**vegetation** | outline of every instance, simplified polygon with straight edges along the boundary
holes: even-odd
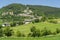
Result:
[[[57,24],[58,22],[54,20],[51,20],[48,22],[52,23]]]
[[[10,27],[6,27],[4,31],[5,36],[8,36],[6,37],[12,36],[13,32],[12,28],[11,30]]]
[[[40,39],[43,40],[46,39],[44,40],[48,39],[46,40],[52,40],[54,35],[55,39],[56,38],[59,36],[56,36],[60,34],[60,23],[58,23],[60,20],[53,20],[55,19],[59,19],[60,17],[60,8],[55,8],[46,6],[32,5],[26,5],[26,6],[21,4],[17,4],[13,3],[15,4],[11,4],[0,9],[0,19],[2,23],[1,22],[0,29],[0,37],[4,37],[7,36],[8,39],[11,40],[11,37],[16,37],[17,37],[18,40],[20,39],[24,40],[25,39],[27,39],[28,36],[29,37],[28,40],[31,40],[29,39],[34,40],[34,38],[34,36],[36,40],[36,36],[38,40]],[[30,19],[28,18],[33,19],[29,17],[19,16],[18,15],[24,12],[22,11],[27,8],[25,7],[28,7],[34,12],[31,14],[30,15],[36,16],[34,17],[38,19],[33,20],[31,24],[31,21],[30,24],[24,24],[24,20],[26,19]],[[3,27],[2,24],[6,22],[7,22],[11,25],[9,26],[7,26]],[[9,14],[5,15],[1,15],[5,12],[13,12],[13,15]],[[20,37],[27,37],[22,39],[23,38],[20,38],[18,37]],[[40,17],[42,16],[42,17],[40,20],[39,17]],[[48,37],[50,37],[51,35],[52,39]],[[13,39],[12,40],[14,40],[15,39],[16,40],[15,38]],[[2,39],[4,40],[6,38]],[[42,37],[40,38],[37,37]],[[59,37],[58,40],[60,39]],[[8,37],[10,37],[9,39]],[[31,38],[32,36],[33,38]],[[53,23],[53,24],[52,25],[52,23]],[[13,36],[13,35],[14,35],[15,36]],[[43,39],[43,38],[44,38],[45,39]]]
[[[46,29],[45,27],[44,30],[42,32],[42,36],[52,35],[51,34],[52,32],[51,31]]]
[[[23,13],[23,10],[27,8],[25,7],[29,7],[33,12],[32,15],[37,16],[35,15],[40,16],[47,17],[48,19],[51,18],[49,19],[56,18],[60,18],[60,8],[57,8],[45,6],[33,5],[25,5],[27,6],[20,4],[15,3],[11,4],[1,8],[0,11],[0,15],[1,13],[0,18],[0,19],[4,21],[4,22],[8,21],[9,22],[13,21],[11,22],[16,21],[21,21],[25,19],[26,18],[28,17],[26,17],[16,16],[19,14]],[[2,16],[3,13],[6,12],[12,12],[12,10],[14,15],[10,15],[10,14]],[[45,21],[44,18],[43,21]],[[9,19],[8,20],[8,18],[9,18]]]
[[[0,29],[0,37],[3,37],[3,31],[4,30]]]
[[[19,32],[21,31],[17,31],[16,34],[17,37],[24,37],[26,36],[22,33]]]
[[[39,30],[34,27],[31,28],[31,34],[30,32],[28,36],[33,37],[40,37],[40,30]]]

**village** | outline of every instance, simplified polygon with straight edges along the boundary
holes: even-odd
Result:
[[[42,16],[37,16],[37,14],[35,15],[33,15],[33,11],[28,8],[30,7],[26,7],[26,9],[22,11],[24,12],[16,15],[16,16],[20,16],[29,17],[28,19],[24,19],[23,23],[25,24],[29,24],[30,23],[36,19],[39,18],[37,19],[41,20]],[[8,15],[14,15],[14,12],[12,11],[8,12],[4,12],[3,11],[2,16],[10,14]],[[6,26],[10,26],[10,23],[8,22],[4,22],[2,25],[3,27]],[[35,18],[35,16],[36,16],[36,17]]]

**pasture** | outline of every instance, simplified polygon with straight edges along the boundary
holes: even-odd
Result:
[[[26,24],[14,27],[12,27],[10,28],[14,30],[15,33],[18,29],[21,33],[23,33],[27,36],[29,32],[30,34],[30,28],[33,26],[35,26],[37,29],[42,30],[46,27],[47,29],[53,31],[51,32],[55,32],[57,27],[58,28],[60,29],[60,24],[58,23],[59,24],[55,24],[47,22],[42,22],[38,23],[33,23],[35,24],[29,23],[31,24]],[[60,34],[56,34],[58,35],[53,35],[41,37],[34,37],[36,38],[32,37],[14,37],[16,36],[10,37],[6,37],[0,38],[0,40],[60,40]]]
[[[37,29],[42,30],[46,27],[47,29],[52,31],[52,32],[56,31],[56,28],[59,28],[60,30],[60,24],[58,24],[60,23],[56,24],[45,22],[42,22],[38,23],[34,23],[36,24],[29,23],[31,24],[26,24],[14,27],[11,28],[16,32],[18,30],[23,33],[26,34],[28,34],[30,32],[30,28],[33,26],[35,26]]]
[[[40,38],[34,37],[36,38],[30,37],[18,37],[14,38],[10,37],[4,38],[0,38],[0,40],[60,40],[60,36],[49,36],[45,37],[38,37]]]

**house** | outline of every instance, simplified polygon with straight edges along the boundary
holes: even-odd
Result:
[[[22,22],[25,24],[28,24],[32,22],[32,19],[26,19]]]
[[[33,13],[32,10],[28,9],[30,8],[28,7],[23,11],[24,13],[29,15],[29,14]]]
[[[2,16],[10,14],[10,15],[14,15],[13,11],[9,11],[11,12],[4,12],[3,11]]]
[[[4,27],[9,26],[11,25],[9,23],[5,23],[1,25]]]

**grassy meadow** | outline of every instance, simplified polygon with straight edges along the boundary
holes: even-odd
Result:
[[[26,24],[14,27],[11,28],[15,31],[17,31],[18,30],[22,32],[23,33],[28,34],[30,32],[30,28],[33,26],[34,26],[38,29],[43,30],[46,26],[47,29],[52,31],[52,32],[56,31],[56,28],[60,28],[60,23],[56,24],[45,22],[42,22],[38,23],[34,23],[36,24],[29,23],[31,24]]]
[[[38,37],[40,38],[36,37],[35,38],[33,37],[10,37],[4,38],[0,38],[0,40],[60,40],[60,36],[56,35],[57,36],[52,36],[42,37]]]
[[[55,32],[57,27],[58,28],[60,29],[60,23],[54,24],[55,23],[44,22],[40,22],[38,23],[34,23],[33,25],[33,23],[21,25],[20,26],[12,27],[10,28],[14,30],[15,33],[17,30],[21,32],[22,33],[23,33],[27,36],[28,34],[29,32],[30,34],[30,28],[33,26],[35,26],[37,29],[42,30],[46,27],[48,30],[51,30],[51,32]],[[36,38],[32,37],[16,37],[15,36],[11,37],[6,37],[0,38],[0,40],[60,40],[60,34],[56,34],[58,35],[52,35],[39,37],[34,37]]]

